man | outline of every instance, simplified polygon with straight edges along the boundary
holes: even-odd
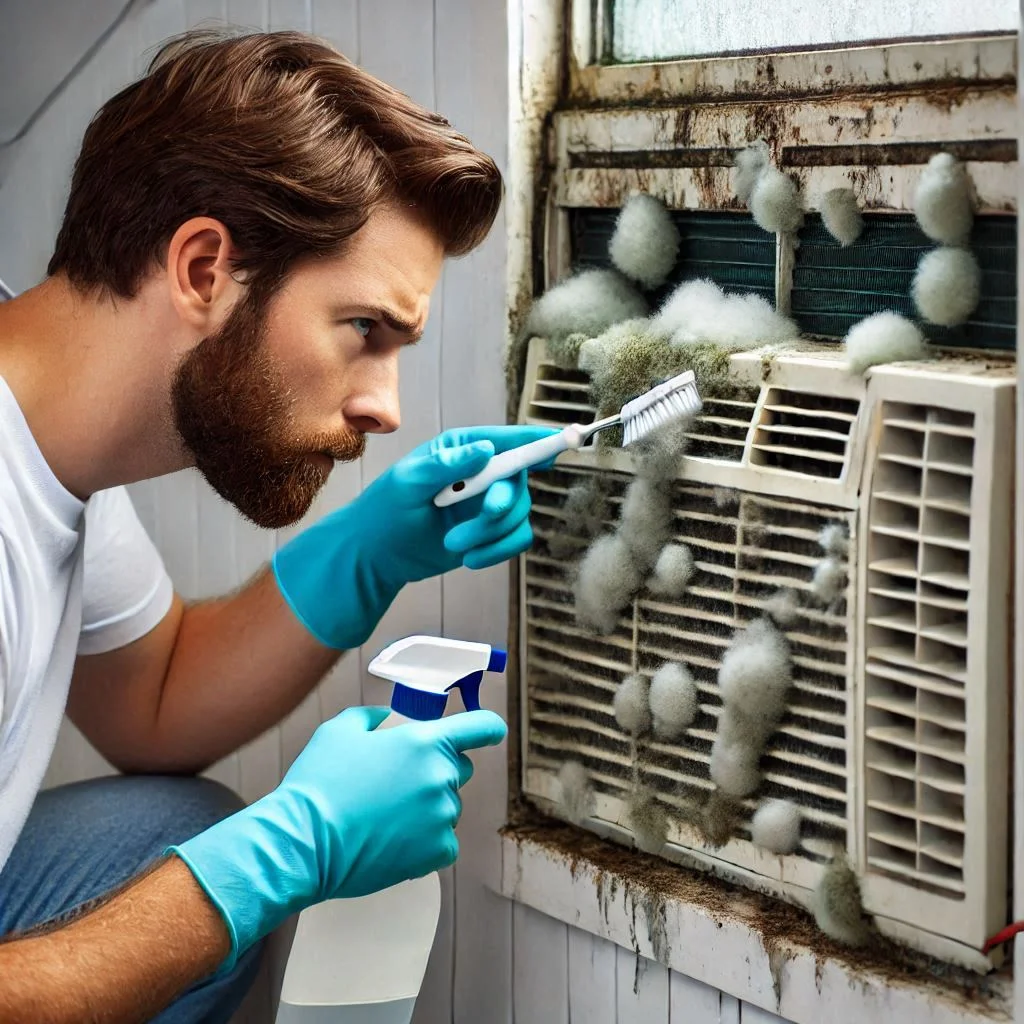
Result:
[[[184,608],[132,510],[122,485],[195,465],[220,494],[261,527],[281,527],[302,517],[336,461],[359,458],[366,435],[398,428],[397,359],[420,335],[444,257],[471,251],[491,228],[502,192],[498,169],[447,124],[313,40],[294,33],[227,38],[188,36],[161,52],[147,76],[106,103],[86,132],[47,280],[0,310],[0,936],[0,1021],[223,1021],[229,1018],[253,976],[260,940],[292,913],[325,898],[362,895],[454,862],[460,789],[473,770],[465,751],[504,739],[502,719],[484,711],[377,732],[384,709],[350,709],[320,727],[276,791],[247,808],[214,783],[188,777],[264,731],[296,706],[342,652],[363,642],[403,585],[463,565],[477,569],[509,558],[530,545],[529,500],[523,477],[494,484],[483,497],[440,511],[431,502],[440,489],[483,468],[493,454],[545,432],[500,426],[448,432],[409,454],[362,493],[281,548],[271,567],[234,596]],[[87,782],[37,795],[64,710],[113,765],[135,776]]]

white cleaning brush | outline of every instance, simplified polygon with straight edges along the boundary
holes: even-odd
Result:
[[[495,455],[481,472],[470,478],[449,485],[435,496],[434,505],[445,507],[482,493],[495,481],[507,478],[522,470],[544,463],[565,451],[579,448],[600,430],[622,424],[624,431],[624,444],[629,445],[661,426],[683,417],[696,415],[703,409],[693,372],[687,371],[656,386],[649,391],[625,404],[617,414],[597,421],[589,425],[573,424],[556,433],[525,445]]]

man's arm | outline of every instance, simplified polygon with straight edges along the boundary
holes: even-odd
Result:
[[[107,653],[78,657],[68,702],[68,715],[105,757],[121,770],[141,772],[191,772],[201,770],[273,726],[299,704],[341,654],[317,642],[295,617],[281,595],[270,572],[265,570],[240,592],[230,597],[186,606],[177,598],[165,619],[148,634],[125,647]]]
[[[185,864],[172,857],[151,872],[133,880],[114,897],[62,927],[0,942],[0,1024],[83,1024],[133,1024],[150,1019],[196,981],[212,973],[231,950],[226,925]]]
[[[501,563],[527,549],[532,539],[526,471],[492,484],[483,496],[443,509],[432,504],[440,490],[483,469],[493,455],[552,434],[552,428],[496,426],[449,430],[416,449],[375,480],[353,502],[336,509],[297,535],[276,553],[272,568],[235,597],[183,609],[180,601],[150,634],[117,651],[79,658],[68,706],[70,717],[106,757],[125,771],[192,771],[202,769],[274,725],[303,699],[341,652],[364,643],[402,586],[464,566],[474,569]]]

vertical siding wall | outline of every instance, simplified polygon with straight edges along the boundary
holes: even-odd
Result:
[[[211,19],[257,28],[300,28],[325,36],[361,65],[443,114],[505,167],[507,127],[506,10],[495,0],[143,0],[22,142],[0,162],[0,277],[19,292],[41,279],[61,214],[72,162],[85,124],[102,102],[138,74],[160,40]],[[415,1021],[421,1024],[736,1024],[767,1024],[773,1017],[598,939],[492,894],[500,862],[496,831],[503,819],[506,781],[504,752],[481,752],[460,827],[462,853],[457,870],[445,872],[442,921]],[[505,400],[500,356],[504,333],[505,239],[500,221],[488,243],[471,257],[448,264],[435,296],[425,341],[404,355],[401,381],[403,425],[398,435],[373,439],[362,465],[338,467],[310,519],[344,503],[409,448],[448,427],[501,420]],[[321,720],[350,704],[384,701],[386,684],[365,675],[365,663],[386,641],[411,632],[437,633],[500,644],[506,639],[507,573],[500,568],[472,574],[465,571],[407,588],[363,650],[351,653],[302,705],[280,725],[209,771],[252,801],[273,787]],[[218,595],[246,581],[294,531],[265,532],[247,525],[190,471],[133,487],[136,508],[159,546],[180,592],[189,599]],[[105,773],[109,768],[70,726],[65,726],[49,776],[51,784]],[[268,976],[280,976],[282,954],[278,948],[269,972],[239,1018],[257,1023],[272,1020],[273,988]],[[506,707],[503,682],[491,677],[485,703],[499,711]]]

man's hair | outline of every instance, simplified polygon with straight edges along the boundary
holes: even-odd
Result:
[[[107,101],[88,126],[74,170],[69,197],[47,274],[64,273],[77,288],[131,298],[153,267],[161,262],[174,231],[189,218],[206,215],[227,225],[237,252],[236,268],[264,293],[274,290],[298,259],[338,254],[378,206],[392,204],[416,207],[438,234],[447,255],[463,255],[477,246],[489,232],[501,201],[502,181],[496,164],[441,118],[362,70],[319,39],[293,31],[232,36],[204,31],[187,33],[162,47],[145,76]]]

